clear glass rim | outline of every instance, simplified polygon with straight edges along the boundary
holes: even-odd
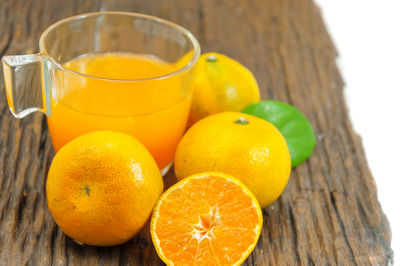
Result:
[[[191,32],[183,27],[177,24],[161,18],[145,14],[131,12],[113,11],[101,11],[99,12],[95,12],[85,13],[65,18],[56,22],[45,29],[41,35],[39,42],[40,52],[45,56],[58,68],[63,71],[68,72],[79,75],[86,78],[90,78],[107,81],[124,82],[139,82],[157,80],[167,79],[168,78],[184,72],[192,68],[199,58],[201,53],[200,46],[197,40]],[[186,38],[190,41],[193,47],[193,54],[191,59],[182,67],[172,72],[159,76],[147,78],[137,79],[113,79],[93,76],[82,73],[65,68],[56,60],[48,54],[47,50],[44,44],[44,41],[50,32],[57,28],[59,26],[65,23],[90,17],[100,16],[101,15],[115,15],[136,17],[154,21],[158,23],[166,25],[179,31],[183,33]]]

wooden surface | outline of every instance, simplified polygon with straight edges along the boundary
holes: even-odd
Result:
[[[53,1],[12,0],[0,2],[0,54],[32,53],[38,50],[38,39],[43,29],[59,19],[79,13],[98,10],[121,10],[145,13],[162,17],[178,23],[192,31],[198,38],[204,52],[213,51],[224,53],[240,61],[254,73],[260,85],[263,98],[280,100],[293,104],[306,114],[313,125],[318,139],[314,153],[308,161],[294,169],[288,186],[279,200],[263,210],[264,224],[261,236],[257,246],[244,265],[385,265],[391,263],[393,255],[390,246],[391,233],[388,222],[377,201],[376,188],[367,164],[360,139],[354,132],[348,118],[342,90],[344,85],[335,63],[337,53],[323,24],[320,11],[311,0],[253,0],[151,1],[79,1],[73,0]],[[54,155],[47,129],[46,120],[42,114],[35,114],[21,120],[12,117],[7,107],[2,84],[0,106],[0,265],[97,265],[157,265],[162,264],[155,252],[147,228],[138,236],[126,244],[118,247],[108,248],[81,247],[73,242],[60,231],[52,219],[46,205],[44,185],[48,168]],[[173,173],[169,172],[167,179],[168,184],[173,183]]]

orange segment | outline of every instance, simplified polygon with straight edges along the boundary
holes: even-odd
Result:
[[[154,210],[151,225],[151,235],[157,252],[163,261],[168,265],[238,265],[246,259],[256,245],[262,226],[262,213],[257,200],[247,187],[240,181],[228,175],[218,172],[206,172],[199,174],[193,175],[179,182],[167,190],[160,198]]]

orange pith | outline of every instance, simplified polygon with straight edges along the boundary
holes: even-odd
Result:
[[[151,233],[155,247],[162,260],[168,265],[237,265],[243,262],[251,252],[256,244],[261,231],[262,223],[262,213],[257,201],[251,192],[238,180],[228,175],[216,172],[207,172],[189,177],[179,182],[164,193],[155,207],[151,224]]]

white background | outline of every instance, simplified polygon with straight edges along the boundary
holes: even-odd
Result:
[[[392,232],[392,248],[394,252],[396,265],[400,265],[400,168],[400,105],[400,0],[316,0],[317,5],[321,7],[324,20],[340,54],[337,61],[346,83],[345,94],[351,120],[356,131],[361,135],[369,166],[376,181],[378,192],[378,197],[384,212],[388,217]]]

